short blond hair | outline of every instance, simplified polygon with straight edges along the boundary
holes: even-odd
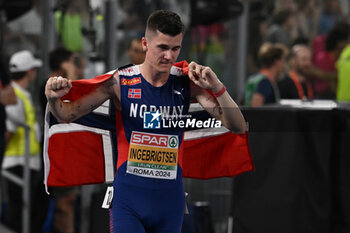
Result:
[[[275,44],[267,42],[260,47],[258,54],[258,58],[260,63],[263,68],[269,68],[273,66],[275,62],[276,61],[281,59],[287,56],[289,51],[287,47],[287,46],[277,43]]]

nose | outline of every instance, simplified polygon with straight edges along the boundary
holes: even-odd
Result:
[[[164,52],[164,59],[169,60],[171,60],[172,56],[172,51],[170,50],[168,50]]]

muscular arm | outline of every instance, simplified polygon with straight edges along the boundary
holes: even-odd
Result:
[[[64,122],[69,122],[73,121],[86,114],[92,111],[99,106],[108,99],[112,97],[115,99],[119,98],[119,82],[117,81],[117,77],[113,76],[104,82],[99,85],[96,89],[87,95],[81,98],[76,101],[70,102],[64,102],[60,100],[61,97],[68,93],[72,86],[71,81],[63,78],[58,77],[51,77],[47,82],[45,90],[45,93],[48,100],[50,110],[57,119]]]
[[[191,66],[191,62],[189,69],[189,76],[192,81],[191,84],[191,96],[197,99],[197,100],[202,106],[210,114],[218,120],[220,120],[225,127],[232,131],[236,133],[245,133],[246,129],[246,123],[244,118],[237,104],[233,100],[226,90],[221,96],[215,98],[208,93],[205,89],[210,89],[214,94],[222,89],[223,85],[217,78],[214,72],[208,67],[204,67],[204,69],[200,71],[198,64],[195,64],[195,66]]]

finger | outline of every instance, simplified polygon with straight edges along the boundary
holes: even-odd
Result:
[[[62,80],[62,82],[61,87],[64,88],[68,88],[69,84],[69,80],[67,79],[66,79]]]
[[[48,90],[54,90],[54,80],[58,78],[55,76],[54,77],[50,77],[47,82],[47,86],[46,84]]]
[[[190,72],[194,71],[197,64],[198,63],[196,63],[192,61],[189,65],[188,68],[189,66],[189,72]]]
[[[198,66],[198,65],[197,63],[192,61],[189,66],[189,74],[192,74],[196,77],[194,78],[198,78],[198,73],[197,75],[196,70]]]
[[[189,79],[194,82],[195,81],[197,81],[197,79],[194,75],[193,72],[190,72],[188,75]]]
[[[58,77],[53,77],[51,84],[51,88],[52,90],[56,90],[59,89],[58,86],[58,80],[57,82]]]
[[[68,87],[68,79],[64,78],[60,76],[58,77],[56,78],[58,79],[54,79],[54,83],[56,84],[55,86],[57,91],[58,90],[63,89]]]
[[[73,81],[69,80],[68,81],[67,87],[70,89],[72,86],[72,82]]]
[[[199,65],[198,64],[195,68],[195,72],[198,77],[202,77],[202,74],[203,66]]]
[[[189,75],[190,80],[196,85],[199,86],[201,86],[199,81],[195,78],[193,77],[192,79]]]
[[[190,79],[190,80],[194,81],[198,81],[200,79],[198,75],[196,74],[195,70],[192,70],[192,71],[188,73],[188,75]]]
[[[64,78],[63,79],[60,75],[57,79],[57,83],[58,89],[62,89],[67,87],[68,85],[67,86],[68,80]]]
[[[54,80],[56,81],[56,88],[57,90],[62,89],[63,82],[63,78],[60,76],[56,78],[58,79]]]
[[[72,86],[71,81],[72,83],[72,81],[66,78],[64,78],[62,82],[63,82],[62,87],[62,88],[66,88],[70,89]]]
[[[63,78],[59,76],[60,77],[55,77],[53,80],[52,84],[53,90],[59,90],[63,88],[63,85],[62,87],[64,80]]]
[[[209,77],[211,73],[211,69],[208,67],[204,67],[204,68],[201,73],[202,76],[205,80],[207,76],[208,77]]]
[[[47,80],[47,86],[51,85],[54,79],[55,78],[57,77],[53,76],[51,77]]]

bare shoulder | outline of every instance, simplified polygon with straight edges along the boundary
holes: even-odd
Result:
[[[106,84],[107,84],[108,90],[110,93],[118,110],[121,110],[121,102],[120,85],[120,80],[118,70],[116,70],[113,74],[110,79],[109,78]]]
[[[113,89],[114,95],[116,96],[119,101],[120,99],[120,80],[118,71],[117,71],[112,75]]]
[[[111,97],[113,97],[120,88],[119,87],[119,76],[117,71],[114,72],[114,73],[110,75],[110,77],[103,82],[98,88],[100,89],[99,92],[104,92],[102,93],[107,94]]]
[[[119,85],[119,75],[117,71],[115,71],[111,76],[111,77],[104,82],[104,87],[108,88],[109,89]]]

